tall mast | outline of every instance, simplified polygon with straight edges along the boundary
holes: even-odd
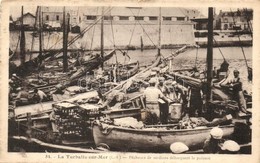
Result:
[[[159,36],[158,41],[158,56],[160,56],[161,44],[161,27],[162,23],[161,12],[161,6],[159,9],[159,16],[158,21],[159,31],[158,38]]]
[[[35,17],[34,30],[38,28],[36,28],[38,22],[38,18],[39,14],[38,15],[39,10],[39,6],[37,6],[36,12],[35,16],[36,15]],[[30,58],[29,58],[31,61],[32,57],[32,53],[34,46],[34,38],[36,37],[32,37],[32,41],[31,48]],[[36,31],[32,32],[35,33],[35,32]]]
[[[104,56],[104,35],[103,37],[104,33],[104,7],[102,7],[101,23],[101,58],[105,57]],[[103,69],[103,63],[102,61],[101,66]]]
[[[68,70],[68,61],[67,52],[67,48],[68,40],[67,42],[68,36],[68,32],[67,25],[68,25],[66,20],[67,18],[65,14],[66,14],[65,11],[65,7],[64,5],[63,12],[63,72],[67,72]]]
[[[213,71],[212,73],[213,61],[213,9],[211,6],[208,10],[208,38],[207,55],[207,85],[206,100],[206,104],[208,107],[208,103],[212,100],[212,94],[211,89],[212,83],[212,79]]]
[[[21,21],[20,19],[21,23],[21,31],[20,46],[20,58],[21,64],[22,66],[25,62],[25,34],[24,30],[23,17],[23,7],[22,5],[21,12]]]
[[[39,6],[39,53],[40,65],[42,62],[42,13],[41,6]]]

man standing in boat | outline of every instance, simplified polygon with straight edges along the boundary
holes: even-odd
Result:
[[[158,101],[161,97],[161,99],[166,101],[169,103],[172,101],[166,97],[156,86],[157,79],[155,78],[151,78],[149,81],[150,86],[145,89],[143,94],[144,94],[145,99],[146,103],[146,107],[148,110],[147,115],[145,119],[145,122],[148,124],[154,124],[158,123],[160,115],[160,111]]]
[[[242,111],[243,113],[247,113],[247,108],[243,92],[242,86],[242,82],[240,81],[239,72],[238,70],[234,70],[233,72],[234,76],[232,79],[225,81],[224,80],[221,84],[220,82],[220,86],[231,88],[232,88],[233,98],[238,104],[239,111]]]
[[[169,112],[169,103],[167,101],[163,101],[163,103],[160,103],[159,101],[160,117],[160,122],[164,124],[167,123],[167,120]],[[170,92],[168,88],[166,87],[165,82],[165,78],[163,77],[159,77],[158,79],[159,83],[158,83],[157,87],[162,93],[162,94],[168,98],[169,98]]]

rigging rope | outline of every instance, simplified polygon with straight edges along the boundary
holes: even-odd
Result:
[[[110,19],[109,17],[110,21],[111,29],[112,34],[113,44],[114,49],[116,49],[115,40],[114,36],[113,23],[113,19],[111,19],[112,17],[111,12],[110,10]],[[116,64],[118,65],[118,60],[116,52],[115,53]]]
[[[49,30],[48,34],[49,32],[48,41],[46,47],[50,46],[49,45],[49,43],[51,32]]]
[[[155,43],[154,43],[147,33],[142,25],[139,21],[138,19],[137,21],[138,23],[141,27],[147,36],[148,38],[155,47],[156,47]],[[130,10],[134,17],[136,17],[134,13],[133,13],[131,9]]]
[[[243,55],[246,65],[248,72],[248,79],[251,80],[252,80],[252,68],[248,66],[247,60],[245,54],[244,49],[241,45],[241,41],[240,36],[238,33],[238,38],[240,45]],[[236,25],[235,18],[234,20],[234,15],[232,13],[233,13],[231,9],[230,7],[230,9],[232,16],[233,21],[234,25]],[[237,28],[236,31],[237,32],[238,32]]]
[[[137,21],[135,21],[134,27],[132,32],[131,35],[128,46],[129,47],[131,43],[134,32],[137,24]],[[140,10],[139,8],[137,16],[139,16]],[[125,53],[128,53],[129,49],[130,48],[127,48],[127,52]],[[133,13],[131,9],[129,10]]]
[[[110,13],[110,18],[111,24],[110,22],[112,35],[113,41],[113,45],[115,49],[115,40],[114,36],[113,23],[112,25],[113,21],[111,18],[112,17],[111,12],[111,10]]]
[[[91,41],[90,50],[92,50],[94,37],[95,33],[95,29],[96,25],[94,25],[93,30],[92,37]],[[97,6],[96,15],[98,14],[98,8]],[[87,40],[84,48],[86,49],[87,44]]]
[[[224,60],[226,60],[219,46],[218,47],[217,45],[218,49]],[[213,35],[213,41],[214,41],[216,45],[218,44]]]

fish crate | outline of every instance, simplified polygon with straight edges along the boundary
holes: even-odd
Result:
[[[57,119],[56,123],[58,127],[58,129],[61,134],[61,136],[65,139],[73,139],[75,138],[84,136],[86,132],[85,130],[86,122],[81,118],[74,118],[64,119],[60,118],[58,119]]]
[[[56,103],[51,106],[54,108],[56,108],[55,113],[55,115],[59,115],[61,117],[59,118],[65,119],[75,117],[80,117],[79,113],[79,109],[77,105],[67,102],[59,102],[61,103]]]
[[[81,138],[85,136],[85,132],[83,130],[79,129],[74,129],[70,130],[65,130],[61,132],[62,134],[62,138],[65,139],[72,139]]]
[[[87,120],[92,117],[92,118],[95,117],[99,117],[101,112],[99,111],[101,110],[99,106],[98,105],[88,104],[81,104],[83,105],[79,105],[80,113],[82,117],[84,117],[85,120]]]

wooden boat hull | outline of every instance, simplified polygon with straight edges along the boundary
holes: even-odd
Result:
[[[125,151],[152,152],[170,152],[170,145],[175,142],[182,142],[187,145],[191,149],[197,149],[202,148],[204,142],[209,135],[211,127],[196,129],[188,129],[166,130],[159,129],[157,130],[147,130],[126,128],[114,126],[112,128],[102,129],[102,123],[95,122],[93,125],[93,134],[95,143],[97,146],[102,143],[106,144],[113,150]],[[234,131],[234,127],[235,126],[231,125],[221,127],[224,133],[224,137],[230,136]]]
[[[119,74],[119,78],[118,81],[125,80],[135,75],[139,70],[139,62],[136,62],[135,66],[131,68],[131,69],[124,73],[120,74],[119,72],[118,76]]]
[[[49,143],[44,142],[40,140],[34,138],[28,139],[27,137],[21,136],[9,136],[8,139],[8,151],[11,152],[55,152],[77,153],[100,153],[104,152],[104,151],[92,149],[90,144],[89,147],[90,148],[83,147],[87,145],[85,144],[84,143],[81,147],[75,147],[63,145],[60,145]]]

